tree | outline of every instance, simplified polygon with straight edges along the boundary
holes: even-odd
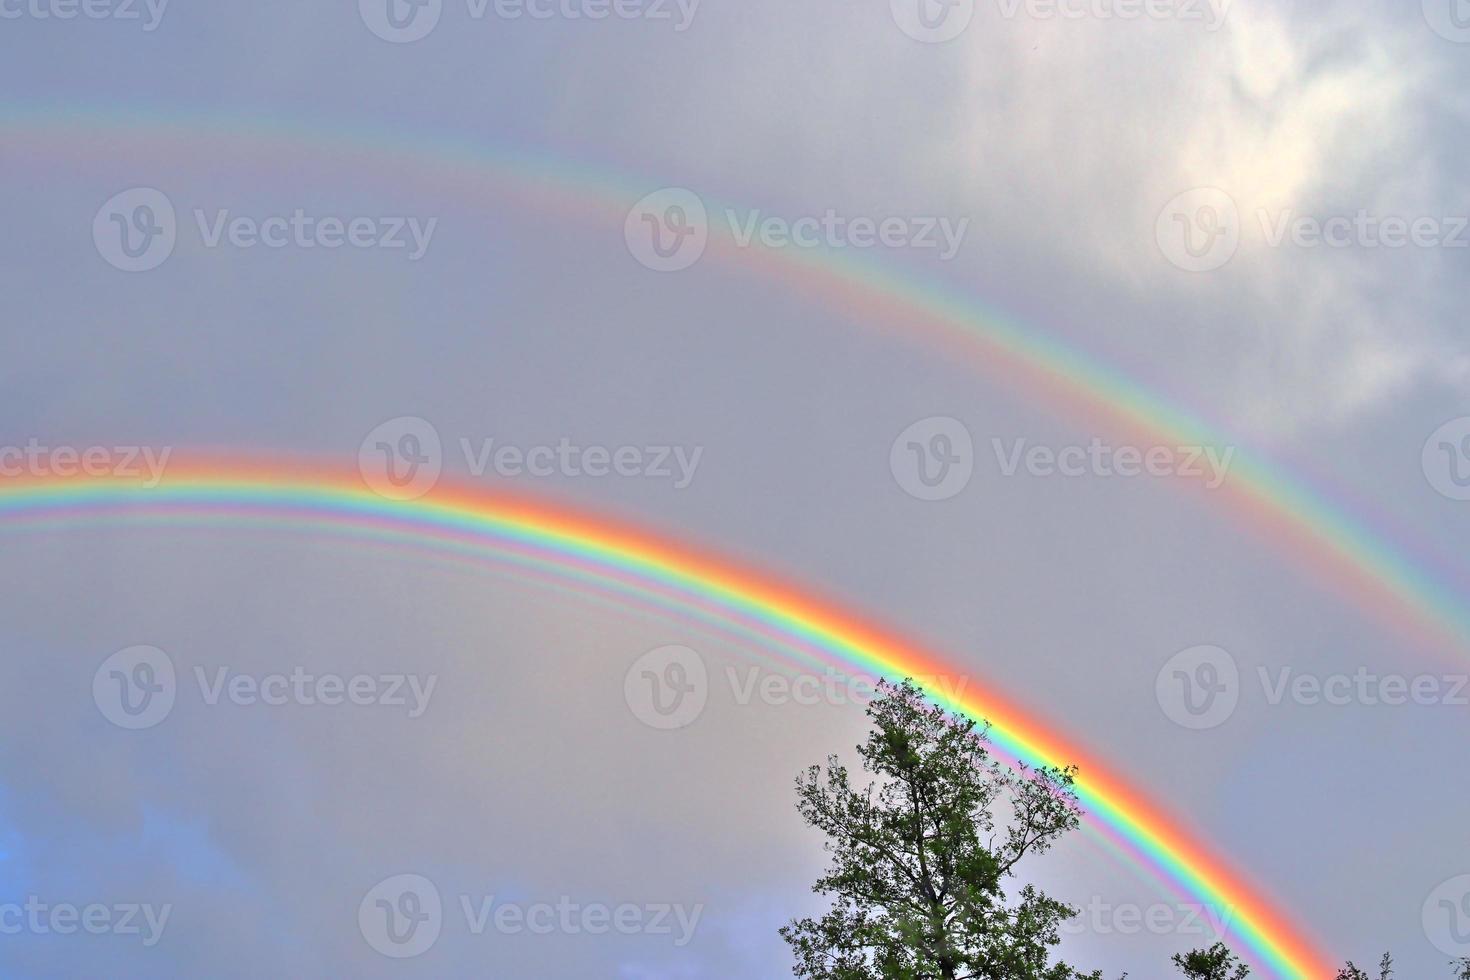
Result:
[[[1344,969],[1339,971],[1336,980],[1371,980],[1368,975],[1360,969],[1350,959]],[[1393,973],[1392,956],[1385,952],[1380,962],[1380,973],[1379,980],[1391,980]]]
[[[1224,944],[1218,942],[1206,950],[1195,950],[1181,956],[1177,954],[1173,957],[1174,964],[1188,980],[1245,980],[1251,972],[1248,966],[1237,958]]]
[[[1217,943],[1208,950],[1195,950],[1183,956],[1177,955],[1173,957],[1174,963],[1189,980],[1243,980],[1250,975],[1249,967],[1242,962],[1222,943]],[[1372,980],[1369,975],[1349,960],[1345,967],[1337,973],[1336,980]],[[1385,953],[1380,962],[1378,980],[1391,980],[1395,976],[1391,954]],[[1470,980],[1470,957],[1458,959],[1451,964],[1457,971],[1454,980]]]
[[[832,755],[825,768],[814,765],[797,778],[798,810],[807,823],[825,834],[832,865],[813,887],[816,893],[835,897],[831,910],[819,920],[801,919],[780,930],[796,956],[796,976],[821,980],[1078,980],[1074,968],[1051,960],[1061,924],[1078,912],[1028,885],[1010,902],[1005,886],[1025,857],[1041,854],[1078,825],[1081,812],[1074,789],[1075,769],[1009,769],[989,757],[986,728],[930,704],[908,680],[898,686],[883,683],[866,711],[874,727],[858,750],[864,771],[878,779],[861,790],[852,787],[847,769]],[[1009,807],[1009,820],[997,821],[993,810]],[[1097,972],[1083,980],[1102,980]]]
[[[897,687],[883,682],[867,713],[874,727],[858,750],[863,770],[877,779],[856,790],[837,756],[797,776],[798,810],[807,823],[824,833],[832,864],[814,886],[815,893],[833,896],[832,908],[819,919],[798,919],[779,930],[796,957],[795,975],[810,980],[1103,980],[1099,970],[1085,975],[1053,957],[1062,924],[1078,912],[1028,884],[1012,902],[1005,888],[1025,857],[1043,854],[1081,821],[1073,768],[1006,768],[988,755],[988,727],[943,711],[907,680]],[[1247,980],[1252,971],[1224,943],[1172,957],[1186,980]],[[1335,980],[1372,980],[1349,960]],[[1376,980],[1393,980],[1393,959],[1385,953]],[[1470,980],[1470,957],[1455,961],[1456,980]],[[1009,817],[997,820],[996,811],[1007,808]]]

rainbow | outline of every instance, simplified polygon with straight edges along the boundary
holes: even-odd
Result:
[[[605,223],[616,247],[629,208],[652,189],[650,184],[519,147],[436,138],[405,145],[403,133],[344,128],[330,123],[142,113],[13,105],[0,107],[0,127],[9,160],[67,161],[84,168],[105,158],[109,174],[127,159],[158,168],[162,159],[190,160],[212,150],[226,166],[298,174],[317,168],[332,179],[376,170],[399,185],[406,180],[464,203],[482,198]],[[734,268],[750,268],[904,339],[919,337],[1064,414],[1150,445],[1228,447],[1228,437],[1094,358],[948,287],[847,253],[739,246],[717,222],[712,224],[709,251]],[[1410,641],[1459,659],[1470,655],[1470,608],[1462,601],[1470,579],[1426,550],[1404,544],[1264,455],[1238,452],[1228,480],[1212,497],[1230,506],[1239,521],[1294,565],[1334,588],[1351,604],[1387,626],[1398,643]],[[711,214],[725,205],[705,195]]]
[[[936,657],[885,628],[764,573],[676,543],[635,527],[559,505],[442,482],[429,495],[414,501],[390,501],[365,488],[357,472],[309,460],[271,461],[201,456],[171,461],[165,480],[154,489],[124,478],[22,478],[0,484],[0,527],[8,532],[73,530],[106,522],[131,526],[263,528],[333,534],[460,555],[501,555],[574,581],[598,583],[608,590],[651,596],[675,609],[733,625],[740,633],[804,652],[841,670],[889,678],[934,678],[926,693],[949,709],[991,724],[991,741],[1004,758],[1033,765],[1081,767],[1077,788],[1089,822],[1130,859],[1168,887],[1210,907],[1233,910],[1235,934],[1252,960],[1278,977],[1315,980],[1331,975],[1330,960],[1234,868],[1189,836],[1171,816],[1088,755],[990,688],[942,683],[957,673]]]

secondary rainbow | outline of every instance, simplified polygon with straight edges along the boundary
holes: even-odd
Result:
[[[70,107],[0,106],[0,128],[11,163],[31,155],[50,163],[61,157],[79,168],[105,163],[110,174],[129,159],[157,168],[170,159],[191,160],[213,150],[223,166],[302,175],[316,165],[335,177],[377,171],[467,203],[483,197],[605,224],[609,242],[621,248],[622,228],[630,207],[656,186],[525,148],[411,134],[346,128],[329,122],[148,114]],[[709,251],[733,267],[753,269],[851,313],[861,322],[941,346],[1057,410],[1151,445],[1227,447],[1233,440],[1103,363],[951,288],[844,252],[738,246],[729,230],[712,221]],[[1383,532],[1267,457],[1238,451],[1229,478],[1210,498],[1228,502],[1238,518],[1289,561],[1336,588],[1343,596],[1393,630],[1396,641],[1410,640],[1461,659],[1470,658],[1470,609],[1465,602],[1466,572]],[[704,196],[712,215],[724,205]]]
[[[197,457],[172,461],[165,480],[153,489],[125,479],[18,479],[0,484],[0,527],[7,531],[76,529],[102,522],[224,527],[272,525],[325,533],[343,531],[430,548],[512,553],[574,578],[591,578],[672,597],[675,607],[698,607],[747,624],[780,643],[819,653],[838,667],[889,678],[957,676],[953,668],[897,634],[774,577],[627,525],[559,505],[443,483],[419,501],[392,501],[367,490],[355,472],[308,461],[279,462]],[[950,709],[991,723],[993,743],[1006,757],[1036,765],[1080,765],[1079,794],[1091,821],[1163,882],[1195,900],[1235,913],[1234,929],[1251,959],[1281,978],[1320,980],[1332,974],[1329,958],[1237,871],[1193,838],[1165,810],[992,689],[979,689],[973,682],[960,689],[936,682],[927,692]]]

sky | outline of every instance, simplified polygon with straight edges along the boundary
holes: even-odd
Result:
[[[1464,331],[1470,12],[1456,2],[1098,2],[663,0],[204,5],[0,0],[0,290],[0,480],[39,476],[96,447],[108,472],[144,482],[193,451],[319,455],[359,469],[367,486],[395,493],[386,464],[425,452],[446,478],[616,515],[831,597],[934,650],[965,682],[1000,692],[1163,804],[1339,961],[1394,953],[1408,980],[1443,977],[1451,955],[1470,955],[1469,643],[1436,644],[1381,617],[1291,537],[1231,505],[1246,460],[1266,460],[1375,532],[1463,608],[1470,534],[1470,354]],[[657,980],[790,975],[780,924],[824,907],[810,892],[825,856],[794,810],[793,776],[864,736],[861,692],[784,664],[757,640],[499,568],[365,546],[325,532],[120,523],[0,533],[0,972],[7,976],[589,976]],[[1083,911],[1060,949],[1078,967],[1162,978],[1170,954],[1231,936],[1228,909],[1199,909],[1080,832],[1024,874]],[[811,273],[826,262],[939,290],[1048,349],[1075,351],[1222,436],[1196,474],[1177,472],[1192,448],[1138,432],[990,351],[955,341],[920,311]],[[359,683],[363,703],[323,704],[292,686],[292,675]],[[648,675],[693,682],[697,697],[664,714]],[[132,714],[126,683],[152,679],[170,696]],[[97,931],[55,929],[54,908],[93,909]],[[435,926],[395,940],[384,911]],[[1167,473],[1132,472],[1156,448]]]

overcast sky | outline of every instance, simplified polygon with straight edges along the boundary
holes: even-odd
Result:
[[[104,448],[301,450],[342,458],[431,429],[451,475],[605,509],[768,567],[896,626],[1023,705],[1161,800],[1343,960],[1394,950],[1410,980],[1440,976],[1451,953],[1470,955],[1470,783],[1463,778],[1470,653],[1423,648],[1244,522],[1228,491],[1166,476],[1119,476],[1113,450],[1155,448],[994,362],[955,355],[912,313],[834,296],[713,247],[696,259],[701,204],[714,236],[751,235],[801,259],[811,241],[1006,311],[1036,336],[1085,352],[1225,433],[1237,454],[1270,458],[1378,528],[1444,582],[1467,581],[1470,351],[1465,343],[1467,12],[1451,3],[1164,2],[1157,17],[1120,17],[1109,4],[959,3],[816,2],[627,0],[598,21],[595,0],[558,0],[544,20],[457,0],[384,4],[99,5],[69,20],[65,0],[0,0],[0,290],[0,451]],[[0,936],[6,976],[601,976],[645,979],[788,975],[779,924],[822,907],[809,893],[824,855],[793,809],[794,773],[862,737],[862,706],[841,695],[806,704],[746,693],[773,671],[771,650],[685,619],[549,588],[513,571],[435,565],[318,536],[109,527],[6,535],[0,556],[0,931],[8,904],[107,908],[100,936],[27,926]],[[1212,924],[1081,833],[1027,874],[1085,912],[1062,950],[1079,967],[1162,977],[1168,954],[1215,939]],[[610,184],[595,206],[469,168],[451,147],[497,147]],[[228,683],[295,673],[374,678],[373,704],[239,703]],[[112,680],[165,656],[177,675],[171,710],[132,731],[103,711]],[[672,731],[638,697],[643,670],[702,664],[704,708]],[[1434,703],[1391,705],[1376,681],[1333,703],[1276,691],[1302,674],[1321,682],[1358,675],[1432,679]],[[443,905],[438,936],[414,957],[373,923],[429,881]],[[1174,681],[1234,667],[1225,707],[1192,715]],[[1073,477],[1023,455],[1038,445],[1081,467]],[[587,475],[623,446],[629,475]],[[585,927],[626,905],[627,931]],[[402,676],[399,706],[381,678]]]

